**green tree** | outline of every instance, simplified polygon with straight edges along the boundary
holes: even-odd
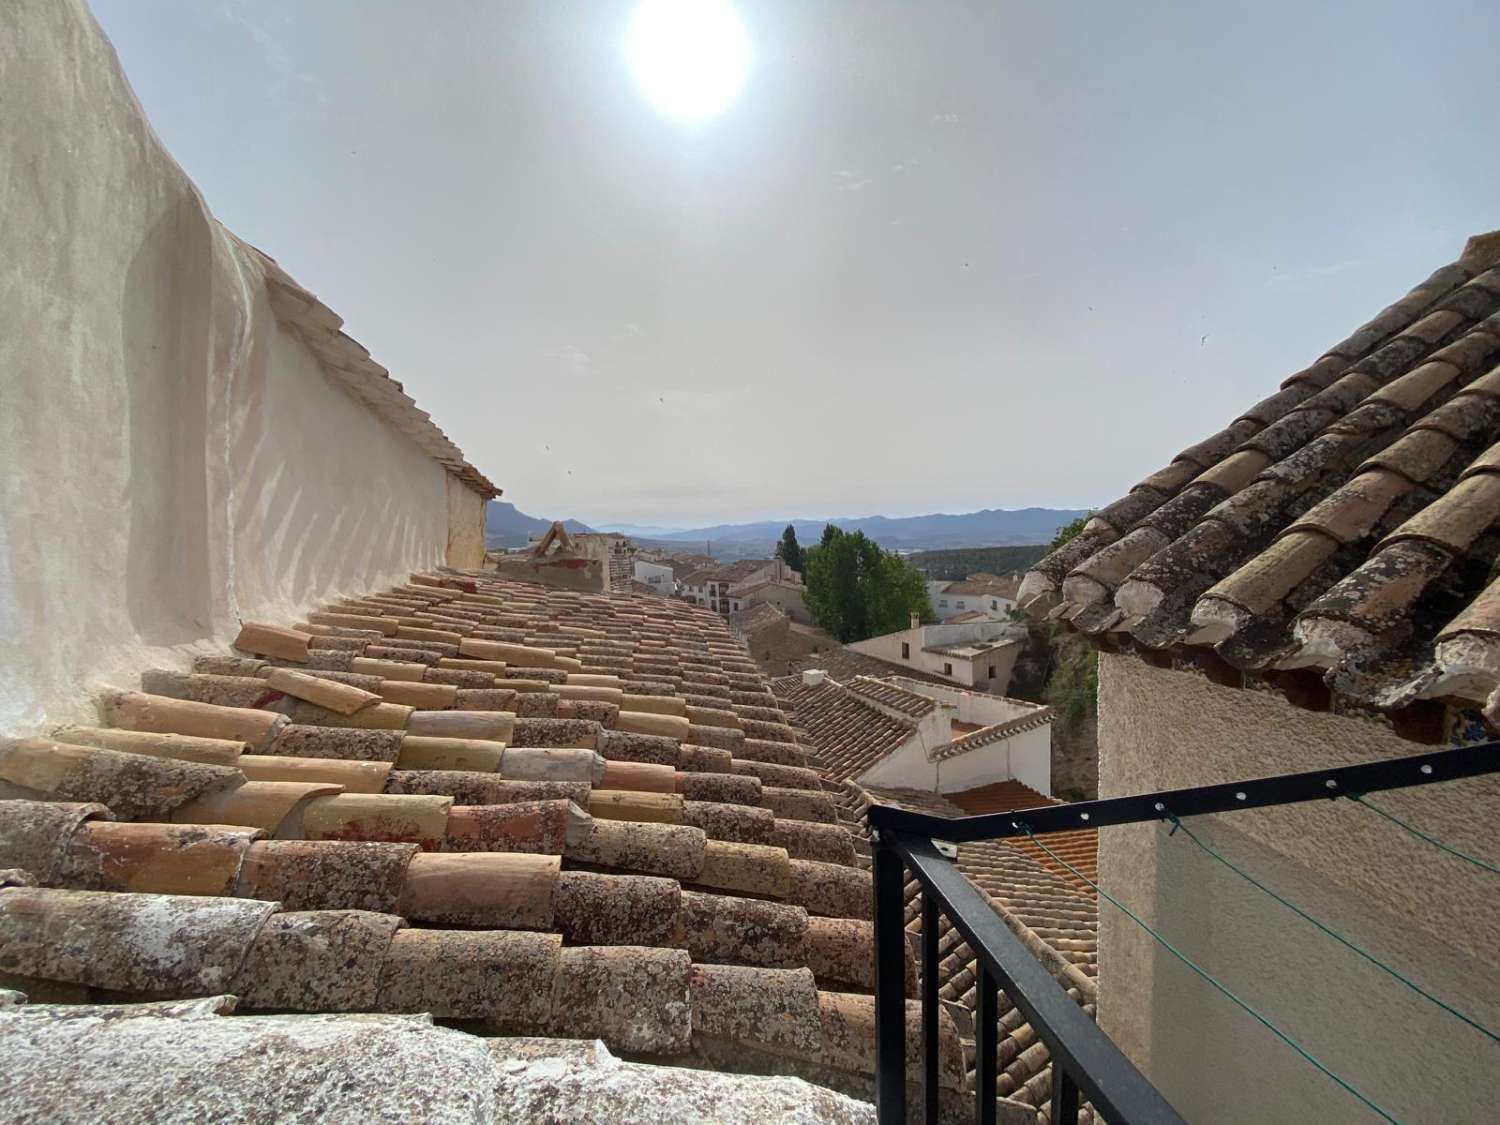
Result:
[[[1077,518],[1059,528],[1048,546],[1049,553],[1058,549],[1077,536],[1095,513],[1091,510],[1085,515]]]
[[[803,550],[798,542],[793,525],[788,524],[775,551],[775,556],[785,562],[788,567],[800,573],[803,569],[805,559]]]
[[[894,553],[886,552],[860,532],[849,534],[828,524],[818,546],[807,550],[804,555],[805,600],[816,622],[844,644],[907,627],[912,612],[927,622],[934,619],[922,574]]]
[[[1091,641],[1058,622],[1045,627],[1050,657],[1051,669],[1042,691],[1043,699],[1057,714],[1053,735],[1055,748],[1060,745],[1073,747],[1070,753],[1081,753],[1097,761],[1097,736],[1094,726],[1098,702],[1098,655]],[[1049,551],[1057,550],[1076,537],[1094,513],[1090,512],[1060,528],[1049,546]],[[1080,796],[1093,796],[1085,791]]]

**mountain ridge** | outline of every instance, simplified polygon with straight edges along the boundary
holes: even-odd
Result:
[[[847,532],[862,531],[885,547],[916,549],[1017,545],[1029,545],[1049,542],[1060,526],[1088,513],[1086,509],[1057,509],[1030,507],[1019,509],[988,509],[967,513],[939,513],[902,517],[878,515],[816,519],[798,518],[717,525],[673,531],[652,527],[649,535],[640,536],[657,541],[691,543],[710,541],[720,544],[777,541],[789,523],[805,545],[820,537],[825,524],[834,524]],[[604,524],[600,530],[619,530],[627,534],[645,532],[645,525]]]
[[[526,546],[530,532],[541,533],[551,526],[552,520],[534,517],[522,512],[511,502],[491,499],[485,508],[485,539],[487,548]],[[565,529],[571,533],[590,532],[591,528],[577,520],[568,519],[563,521]]]

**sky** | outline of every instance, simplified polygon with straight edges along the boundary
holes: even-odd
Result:
[[[222,221],[316,293],[510,500],[534,516],[684,527],[772,518],[1103,505],[1235,416],[1459,252],[1467,236],[1500,227],[1500,147],[1493,143],[1500,5],[1485,2],[1259,4],[772,0],[737,3],[750,57],[742,89],[722,113],[694,122],[667,115],[645,96],[625,50],[635,2],[476,0],[90,0],[156,130]]]

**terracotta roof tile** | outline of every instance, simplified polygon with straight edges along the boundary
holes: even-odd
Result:
[[[1109,632],[1110,644],[1165,649],[1188,667],[1198,662],[1205,645],[1240,673],[1276,684],[1279,670],[1305,668],[1321,673],[1338,707],[1394,715],[1422,699],[1455,699],[1500,717],[1500,654],[1482,654],[1486,640],[1455,647],[1440,642],[1488,586],[1500,537],[1500,279],[1494,238],[1473,238],[1459,261],[1438,271],[1212,439],[1184,451],[1172,463],[1199,469],[1157,473],[1098,514],[1077,538],[1036,565],[1023,582],[1020,601],[1033,614],[1047,613],[1087,633]]]
[[[870,702],[863,694],[830,679],[815,686],[806,685],[800,675],[782,677],[772,681],[777,696],[792,713],[793,719],[801,728],[825,776],[832,781],[841,781],[859,776],[913,738],[916,732],[915,722],[893,717]]]
[[[952,682],[907,665],[888,662],[843,646],[790,661],[789,668],[796,673],[808,670],[825,670],[833,678],[842,683],[848,683],[861,676],[880,678],[897,675],[924,682],[953,686]]]
[[[1015,735],[1050,723],[1055,715],[1051,708],[1015,700],[1006,700],[1011,704],[1025,709],[1025,713],[1007,721],[981,726],[971,731],[966,731],[953,738],[947,743],[928,749],[928,760],[937,761],[957,756]]]
[[[961,871],[985,894],[998,914],[1089,1014],[1096,1005],[1097,909],[1092,897],[1057,877],[1033,858],[1043,854],[1025,841],[1002,840],[960,845],[957,863]],[[945,796],[920,791],[883,789],[847,783],[841,794],[846,812],[867,833],[864,817],[871,803],[893,804],[941,816],[959,816],[967,812],[1002,811],[1052,802],[1019,783],[1009,782]],[[1008,1005],[1001,995],[1000,1035],[996,1047],[1000,1098],[1034,1108],[1044,1108],[1050,1096],[1050,1059],[1019,1011]],[[970,1089],[973,1084],[974,1050],[973,1017],[977,996],[975,954],[944,919],[939,938],[939,994],[954,1017],[964,1048]],[[907,884],[907,929],[914,937],[921,932],[920,890],[914,881]],[[1083,858],[1095,833],[1063,833],[1055,842],[1072,857]],[[969,805],[963,809],[954,798],[963,798]]]
[[[191,672],[163,668],[145,675],[154,691],[106,693],[101,728],[69,728],[0,749],[0,776],[38,800],[0,801],[0,868],[26,868],[42,886],[0,889],[0,970],[38,990],[191,996],[234,990],[251,1009],[425,1011],[510,1033],[600,1036],[616,1048],[698,1065],[727,1064],[804,1075],[869,1097],[872,1071],[870,876],[829,792],[818,755],[805,749],[776,696],[717,614],[653,596],[588,594],[512,582],[488,574],[440,572],[312,611],[305,629],[247,623],[235,654],[199,655]],[[797,1004],[794,1027],[761,1012],[765,996]],[[903,737],[906,728],[839,688],[841,695]],[[950,1051],[950,1081],[961,1082],[961,1057]]]
[[[920,718],[936,710],[937,704],[931,699],[901,687],[889,681],[867,676],[858,676],[844,685],[855,694],[915,718]]]

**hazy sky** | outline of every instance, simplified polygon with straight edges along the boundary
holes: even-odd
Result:
[[[1048,3],[740,2],[752,56],[743,90],[724,113],[693,126],[665,116],[643,97],[624,53],[633,3],[481,0],[91,0],[157,130],[221,219],[319,295],[509,498],[532,515],[686,525],[744,519],[1101,504],[1215,429],[1458,252],[1466,235],[1500,226],[1500,148],[1494,141],[1500,6],[1494,3]]]

